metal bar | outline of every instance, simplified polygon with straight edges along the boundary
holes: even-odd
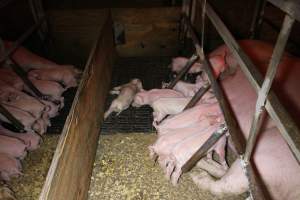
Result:
[[[213,90],[221,108],[227,126],[233,142],[238,154],[241,155],[244,153],[245,141],[238,124],[229,106],[228,102],[225,97],[215,78],[213,73],[212,68],[207,60],[204,55],[198,39],[190,23],[187,23],[189,28],[194,45],[198,54],[203,60],[203,65],[204,69],[207,74]],[[249,187],[251,195],[255,197],[256,200],[264,200],[265,198],[261,189],[263,184],[261,180],[257,176],[257,175],[253,169],[252,163],[250,163],[246,174],[249,182]],[[207,2],[207,7],[211,8]],[[251,176],[247,175],[251,174]]]
[[[4,62],[7,58],[9,58],[11,54],[15,52],[20,45],[40,26],[45,19],[45,17],[42,17],[36,24],[32,26],[17,40],[13,43],[11,48],[8,49],[5,54],[0,57],[0,63]]]
[[[205,85],[199,89],[188,103],[184,108],[183,111],[184,111],[195,106],[197,102],[201,99],[204,94],[209,90],[210,86],[211,85],[207,84]],[[157,122],[157,126],[158,125],[164,121],[169,115],[166,115],[161,121]]]
[[[264,17],[263,20],[263,22],[270,26],[271,28],[277,32],[280,32],[280,28],[274,23],[270,20],[268,18]],[[300,49],[300,43],[293,39],[294,38],[289,38],[288,42],[289,42],[295,46]]]
[[[262,76],[249,58],[244,52],[239,45],[235,40],[232,35],[224,24],[213,10],[207,2],[207,7],[206,12],[211,21],[215,27],[238,62],[242,70],[246,76],[249,81],[257,92],[260,90],[263,81]],[[293,120],[288,113],[281,104],[275,94],[270,90],[266,104],[266,109],[277,126],[277,127],[288,144],[292,152],[298,161],[300,160],[300,140],[297,136],[300,134],[297,126]]]
[[[191,13],[191,23],[194,24],[196,17],[197,2],[197,0],[192,0]]]
[[[250,32],[250,38],[252,39],[257,38],[255,39],[259,38],[260,33],[262,25],[263,20],[264,10],[266,4],[266,0],[256,0],[256,4],[254,14],[251,25]]]
[[[210,86],[209,84],[206,84],[200,88],[195,94],[189,102],[184,108],[183,111],[184,111],[195,106],[197,103],[208,90],[209,90]]]
[[[258,91],[258,96],[256,104],[255,112],[251,126],[244,157],[244,160],[246,164],[249,162],[250,158],[252,152],[260,129],[263,121],[263,114],[265,110],[265,103],[273,81],[276,74],[277,70],[279,64],[285,49],[286,44],[288,40],[291,30],[295,20],[288,15],[286,15],[280,32],[269,64],[265,79],[259,92]]]
[[[33,92],[36,96],[43,99],[48,100],[50,99],[50,97],[42,94],[32,83],[28,78],[27,76],[27,72],[23,70],[21,66],[12,58],[9,58],[8,56],[7,60],[8,60],[12,63],[8,66],[11,66],[13,70],[23,81]],[[0,53],[4,53],[6,52],[4,48],[4,43],[2,39],[0,37],[0,45],[2,52]]]
[[[42,2],[39,0],[29,0],[29,6],[31,10],[35,23],[38,23],[39,19],[40,19],[46,16],[43,10]],[[38,31],[39,36],[42,42],[44,42],[46,39],[46,34],[48,31],[47,23],[45,19],[42,24],[39,30]]]
[[[168,89],[172,89],[177,83],[189,70],[196,61],[197,61],[198,57],[195,53],[194,55],[192,55],[188,61],[185,66],[179,73],[176,77],[170,84],[167,88]]]
[[[219,129],[214,132],[208,139],[196,152],[182,167],[181,169],[183,173],[190,171],[201,158],[206,155],[207,151],[224,135],[227,131],[227,127],[223,124],[224,125],[221,125]]]
[[[27,72],[24,71],[21,66],[19,66],[17,62],[12,58],[9,60],[12,61],[12,64],[10,65],[15,73],[20,77],[23,81],[32,91],[36,96],[40,98],[44,98],[44,96],[33,84],[28,78],[27,76]]]
[[[9,112],[1,103],[0,105],[0,113],[11,122],[13,126],[15,126],[20,132],[24,132],[24,125]]]
[[[293,18],[294,18],[298,21],[300,21],[300,4],[299,0],[267,0],[275,6],[279,8],[283,11],[288,14]]]

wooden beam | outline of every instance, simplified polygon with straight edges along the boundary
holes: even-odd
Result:
[[[213,24],[216,28],[222,38],[238,62],[243,72],[246,76],[257,93],[260,89],[263,81],[262,76],[249,58],[244,52],[239,45],[235,40],[232,35],[221,20],[214,11],[211,6],[207,3],[206,11],[207,15]],[[277,126],[280,132],[288,144],[292,152],[298,161],[300,160],[300,140],[298,136],[300,133],[298,127],[288,113],[281,104],[275,94],[271,90],[268,96],[266,104],[266,109]]]
[[[113,36],[112,29],[112,21],[108,10],[106,10],[104,19],[99,18],[99,23],[105,19],[105,24],[98,30],[99,34],[92,49],[86,65],[80,85],[78,89],[59,141],[45,182],[39,200],[85,200],[88,196],[88,192],[93,165],[98,142],[101,121],[103,120],[104,104],[110,84],[111,71],[114,54]]]

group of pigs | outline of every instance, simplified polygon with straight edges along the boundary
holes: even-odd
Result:
[[[193,155],[215,131],[224,128],[225,121],[218,103],[211,89],[200,99],[194,107],[183,111],[184,108],[196,92],[208,82],[204,72],[197,78],[195,83],[178,82],[173,89],[153,89],[145,92],[139,79],[133,79],[129,83],[115,87],[111,90],[110,94],[119,94],[104,115],[105,119],[113,112],[120,113],[131,105],[136,108],[146,104],[153,108],[153,125],[157,131],[157,140],[149,148],[151,158],[159,163],[168,179],[176,186],[182,173],[182,168]],[[284,199],[293,200],[300,199],[300,167],[272,119],[266,114],[252,157],[256,170],[267,188],[268,195],[273,199]],[[248,139],[252,118],[254,113],[257,96],[256,92],[241,70],[237,61],[226,46],[222,45],[209,54],[208,58],[213,68],[214,75],[218,80],[234,114],[245,139]],[[239,157],[228,167],[225,156],[225,148],[227,144],[235,151],[230,139],[230,132],[219,139],[217,143],[208,151],[207,156],[199,160],[190,176],[198,187],[219,196],[226,195],[237,195],[246,192],[249,188],[249,184],[242,167],[242,163]],[[300,124],[300,95],[298,85],[298,77],[300,77],[300,59],[285,52],[282,58],[272,87],[281,101],[298,125]],[[251,40],[242,40],[238,42],[261,73],[265,74],[274,47],[266,42]],[[173,72],[179,72],[188,60],[182,57],[172,59],[171,67]],[[188,73],[197,73],[203,71],[201,63],[195,63]],[[212,157],[213,151],[217,155]]]
[[[63,92],[72,87],[76,87],[80,76],[80,71],[71,65],[59,65],[44,58],[38,56],[23,47],[19,47],[12,56],[13,60],[19,64],[27,73],[27,77],[42,94],[49,96],[49,100],[37,98],[33,92],[11,68],[10,65],[13,64],[9,60],[0,66],[0,103],[5,108],[18,120],[24,125],[25,133],[14,132],[4,127],[2,123],[0,126],[0,180],[9,181],[11,177],[16,177],[20,175],[22,167],[20,161],[26,156],[27,152],[38,148],[42,135],[47,131],[47,127],[51,126],[50,119],[58,115],[60,110],[64,105]],[[0,122],[11,123],[5,116],[0,114]],[[8,49],[13,43],[6,41],[4,46]]]

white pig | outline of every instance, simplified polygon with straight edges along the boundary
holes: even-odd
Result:
[[[118,115],[124,110],[128,108],[132,102],[136,94],[137,93],[143,90],[141,81],[138,79],[132,79],[129,83],[118,86],[113,88],[114,89],[109,92],[112,94],[118,94],[118,97],[115,99],[113,101],[109,108],[105,113],[104,115],[104,119],[105,119],[113,112],[118,112],[117,115]]]

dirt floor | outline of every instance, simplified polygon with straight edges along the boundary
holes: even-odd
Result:
[[[46,177],[58,141],[60,135],[55,135],[47,134],[43,139],[40,148],[32,152],[29,152],[25,159],[22,161],[23,171],[23,176],[16,178],[12,179],[8,184],[13,190],[18,200],[36,200],[38,199]]]
[[[178,186],[174,187],[169,181],[165,179],[161,168],[152,161],[149,156],[148,146],[154,142],[156,138],[155,134],[130,133],[132,134],[123,134],[101,135],[96,157],[89,193],[89,200],[121,200],[126,199],[139,200],[143,199],[148,200],[187,200],[198,199],[209,200],[218,199],[209,193],[199,190],[192,181],[188,174],[184,174],[181,179]],[[219,199],[233,200],[245,199],[245,195],[238,197],[231,197],[221,198]]]

